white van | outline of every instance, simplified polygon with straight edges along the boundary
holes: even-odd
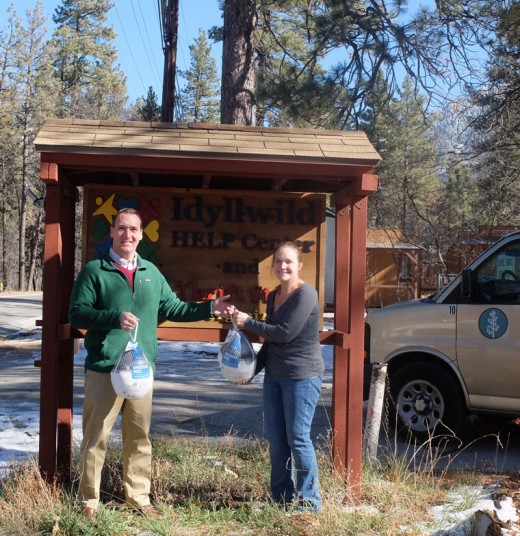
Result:
[[[369,313],[366,318],[365,352],[369,363],[387,363],[390,391],[400,425],[422,439],[427,437],[440,422],[457,435],[463,434],[469,413],[493,413],[507,415],[520,415],[520,232],[515,232],[501,239],[478,257],[444,289],[431,297],[391,305]]]

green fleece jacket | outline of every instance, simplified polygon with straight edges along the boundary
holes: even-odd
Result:
[[[99,372],[110,372],[130,340],[130,334],[120,328],[120,315],[124,312],[131,312],[139,318],[137,340],[155,370],[155,362],[157,354],[157,337],[156,332],[159,315],[171,321],[188,322],[212,318],[212,300],[199,303],[184,302],[173,292],[164,277],[154,264],[139,257],[134,279],[134,288],[133,293],[127,278],[112,262],[107,253],[103,258],[88,262],[80,272],[73,286],[69,311],[69,321],[74,328],[87,330],[84,342],[87,353],[85,368]]]

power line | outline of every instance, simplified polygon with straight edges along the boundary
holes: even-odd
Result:
[[[145,84],[141,75],[141,73],[134,56],[127,37],[126,34],[124,25],[123,25],[116,5],[114,2],[115,11],[121,27],[125,41],[127,45],[128,49],[142,85],[145,95],[148,89]]]
[[[154,65],[155,69],[155,75],[158,82],[160,83],[161,80],[155,60],[155,57],[153,53],[153,49],[147,29],[146,25],[146,21],[143,14],[139,0],[137,1],[141,15],[141,19],[143,23],[144,29],[148,42],[148,47],[147,49],[139,21],[134,5],[133,0],[130,0],[130,2],[134,16],[139,32],[145,53],[148,60],[149,65]]]
[[[180,0],[181,9],[180,10],[180,14],[182,15],[184,32],[185,32],[186,36],[186,42],[189,50],[189,36],[188,34],[186,21],[184,15],[184,11],[182,8],[182,0]],[[180,49],[180,54],[181,54],[184,66],[188,69],[188,64],[184,56],[184,53],[182,45],[182,41],[179,41],[178,46],[179,51]]]
[[[161,37],[161,41],[163,44],[163,52],[164,50],[164,42],[163,38],[164,34],[164,28],[162,16],[163,9],[162,4],[164,0],[157,0],[156,9],[156,14],[158,18]]]

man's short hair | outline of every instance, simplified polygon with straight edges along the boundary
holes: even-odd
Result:
[[[112,223],[112,227],[114,227],[119,216],[123,214],[126,214],[135,215],[139,218],[140,224],[140,228],[142,228],[142,219],[140,214],[136,209],[132,208],[124,208],[120,210],[119,210],[115,216]]]

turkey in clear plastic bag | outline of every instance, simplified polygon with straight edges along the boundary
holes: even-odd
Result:
[[[218,353],[218,360],[222,374],[227,380],[234,382],[249,381],[254,377],[257,362],[256,353],[251,343],[244,334],[234,326],[228,333],[228,334]]]
[[[138,399],[143,397],[149,393],[153,386],[153,370],[152,366],[144,354],[137,341],[137,325],[135,331],[131,337],[131,341],[127,345],[124,352],[121,355],[116,365],[111,372],[111,377],[112,385],[117,395],[129,399]]]

